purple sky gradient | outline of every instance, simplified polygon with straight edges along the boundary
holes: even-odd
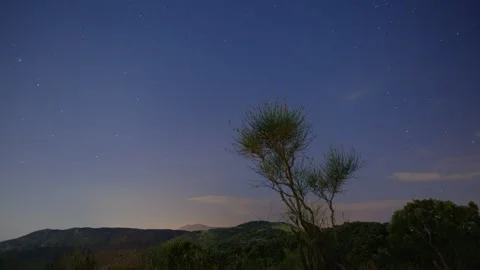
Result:
[[[317,136],[310,153],[319,159],[330,144],[354,147],[364,155],[366,165],[339,200],[339,208],[349,213],[349,219],[387,220],[392,211],[413,198],[434,197],[462,202],[479,199],[480,181],[480,75],[480,7],[476,0],[454,1],[377,1],[259,0],[97,1],[29,1],[10,0],[2,2],[0,13],[0,227],[0,241],[45,228],[117,226],[148,228],[177,228],[190,222],[215,226],[227,226],[254,219],[276,219],[280,210],[277,198],[270,190],[249,188],[247,181],[258,178],[248,168],[246,161],[228,152],[233,136],[229,122],[238,127],[247,108],[281,97],[296,105],[305,105]]]

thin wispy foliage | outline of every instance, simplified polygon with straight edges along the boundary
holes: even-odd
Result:
[[[297,235],[299,240],[303,241],[307,248],[301,249],[304,267],[308,269],[319,269],[325,265],[325,255],[323,251],[315,246],[319,239],[319,229],[325,225],[324,211],[319,211],[321,207],[314,206],[307,201],[308,194],[312,194],[327,204],[330,211],[330,222],[335,225],[333,202],[335,195],[342,192],[345,182],[360,168],[362,163],[360,157],[353,152],[347,153],[332,146],[326,154],[324,164],[314,164],[311,158],[305,155],[314,137],[311,124],[307,120],[303,107],[293,108],[278,100],[252,109],[246,113],[240,128],[235,130],[234,141],[234,149],[236,153],[249,159],[255,172],[262,176],[262,180],[256,185],[270,188],[279,194],[288,211],[287,216],[297,229]]]
[[[330,211],[330,222],[332,226],[336,226],[335,219],[335,210],[333,205],[333,201],[336,195],[345,192],[344,188],[347,180],[355,177],[355,173],[363,166],[363,162],[360,156],[356,154],[355,150],[348,152],[345,151],[341,148],[336,148],[331,146],[324,156],[324,164],[322,164],[308,173],[307,180],[309,186],[312,192],[326,203]]]

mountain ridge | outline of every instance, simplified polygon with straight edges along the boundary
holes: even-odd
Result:
[[[197,223],[193,224],[188,224],[183,226],[177,229],[179,230],[183,230],[192,232],[195,231],[206,231],[211,229],[222,228],[220,227],[215,227],[202,224]]]
[[[127,246],[135,248],[139,248],[162,242],[184,234],[189,232],[184,230],[160,229],[147,229],[108,227],[95,228],[89,227],[75,227],[67,229],[44,229],[32,232],[17,238],[12,239],[0,242],[0,252],[11,250],[20,250],[33,249],[41,247],[69,247],[84,246],[92,248],[110,246]]]
[[[10,240],[0,241],[0,252],[15,250],[30,250],[38,248],[48,248],[69,247],[73,248],[81,246],[95,249],[102,248],[116,247],[121,248],[144,248],[148,246],[159,244],[177,237],[196,232],[216,231],[221,232],[235,228],[239,229],[252,226],[277,226],[285,223],[262,221],[250,221],[236,226],[228,227],[213,227],[198,223],[185,225],[177,229],[145,229],[121,227],[75,227],[67,229],[41,229]]]
[[[232,227],[213,228],[205,231],[189,231],[165,229],[107,228],[76,227],[64,230],[56,229],[44,229],[32,232],[18,238],[0,242],[0,269],[20,269],[25,270],[54,269],[51,264],[60,263],[64,260],[70,260],[76,252],[88,256],[92,256],[101,269],[145,269],[145,264],[155,257],[156,252],[167,246],[185,241],[196,243],[204,248],[211,248],[219,250],[229,250],[244,247],[252,247],[260,245],[275,246],[282,249],[281,241],[288,241],[291,237],[286,224],[263,221],[252,221]]]

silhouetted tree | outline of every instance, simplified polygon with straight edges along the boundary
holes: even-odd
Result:
[[[277,101],[254,108],[247,112],[240,129],[235,129],[234,148],[238,154],[251,160],[257,173],[263,176],[263,180],[256,185],[267,187],[277,192],[288,210],[287,216],[296,228],[295,232],[298,242],[302,244],[299,250],[302,255],[302,262],[305,268],[312,270],[323,268],[326,264],[325,247],[319,248],[321,235],[320,229],[324,221],[323,212],[307,201],[307,197],[312,191],[329,205],[331,212],[331,222],[334,223],[333,197],[342,190],[344,182],[360,167],[360,159],[353,153],[348,155],[332,147],[326,156],[325,165],[316,167],[305,154],[313,138],[311,125],[307,121],[303,108],[291,108]]]

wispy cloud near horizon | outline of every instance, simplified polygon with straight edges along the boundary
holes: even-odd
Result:
[[[223,195],[208,195],[204,196],[191,197],[187,199],[190,201],[194,201],[202,203],[210,204],[223,205],[235,205],[239,204],[246,205],[252,205],[268,203],[274,203],[282,205],[284,204],[278,200],[264,199],[260,199],[248,197],[239,197]],[[409,200],[380,200],[378,201],[352,202],[350,203],[336,203],[335,206],[340,209],[345,210],[364,210],[386,208],[406,203]]]
[[[344,211],[359,211],[372,210],[387,209],[400,207],[407,203],[410,200],[381,200],[379,201],[356,202],[354,203],[336,203],[335,205],[337,210]]]
[[[257,211],[259,216],[271,215],[272,208],[278,214],[283,213],[285,209],[284,205],[280,200],[264,199],[260,199],[248,197],[238,197],[222,195],[207,195],[205,196],[201,196],[188,198],[188,200],[211,205],[215,205],[227,208],[236,213],[241,215],[246,214],[251,214],[251,211]],[[343,202],[335,203],[335,207],[338,211],[337,214],[346,212],[351,214],[355,212],[363,212],[361,213],[372,212],[366,215],[375,219],[381,219],[385,217],[375,217],[376,212],[380,210],[389,210],[401,208],[401,207],[410,200],[380,200],[378,201],[350,202],[349,203]],[[359,213],[353,216],[360,216]]]
[[[480,171],[471,172],[459,173],[448,174],[432,172],[396,172],[389,177],[400,181],[418,182],[439,181],[450,181],[469,180],[477,178],[480,178]]]
[[[241,197],[222,195],[206,195],[204,196],[191,197],[187,200],[206,204],[215,205],[227,208],[233,212],[238,215],[256,215],[255,211],[261,211],[265,209],[261,209],[267,207],[272,204],[272,200],[266,199],[259,199],[248,197]]]
[[[226,210],[230,215],[228,220],[238,220],[239,225],[240,218],[244,223],[254,217],[260,220],[277,221],[286,221],[282,214],[285,213],[285,206],[281,200],[274,200],[270,198],[261,199],[249,197],[240,197],[221,195],[208,195],[188,198],[189,201],[193,201],[207,205],[221,207],[217,210],[220,212]],[[417,197],[408,199],[391,199],[372,201],[344,202],[338,202],[334,204],[336,211],[336,216],[338,221],[361,221],[386,222],[390,219],[394,211],[400,209],[413,200],[422,198]],[[456,203],[465,204],[467,201],[459,200],[454,200]],[[317,203],[312,204],[315,209],[323,206]],[[479,201],[477,198],[475,201]]]
[[[258,199],[247,197],[239,197],[223,195],[205,195],[207,196],[203,196],[191,197],[187,199],[190,201],[195,201],[205,203],[221,205],[230,204],[248,204],[265,202],[266,201],[262,199]]]

